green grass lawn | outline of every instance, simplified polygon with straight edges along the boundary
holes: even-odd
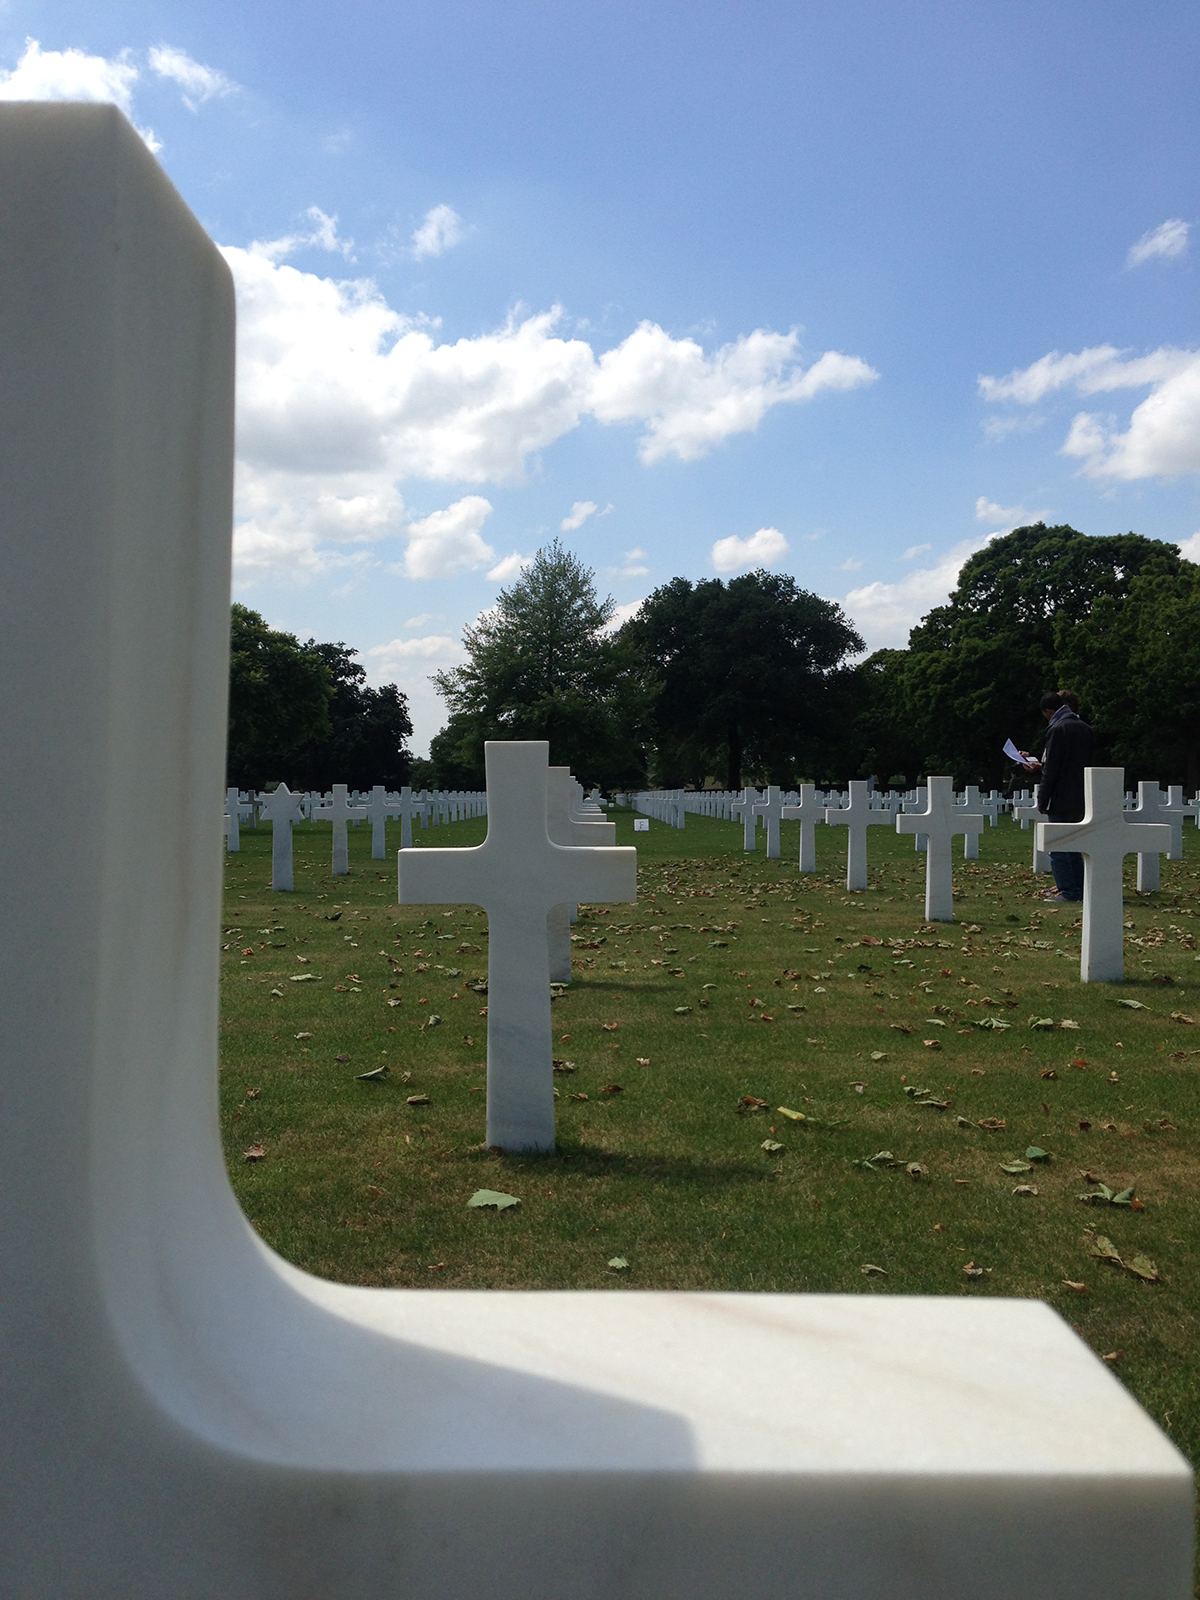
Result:
[[[682,833],[656,824],[639,836],[639,903],[584,909],[576,929],[574,983],[553,1006],[557,1089],[558,1153],[528,1159],[484,1147],[485,1021],[486,919],[475,907],[397,907],[394,828],[387,862],[371,861],[369,828],[351,829],[351,876],[331,879],[328,827],[296,829],[296,893],[270,892],[270,829],[242,830],[242,853],[227,858],[223,969],[222,1124],[231,1177],[245,1212],[270,1246],[306,1270],[348,1283],[416,1287],[623,1288],[1034,1296],[1054,1304],[1195,1462],[1200,1456],[1200,1389],[1195,1380],[1200,1232],[1196,1211],[1200,984],[1195,922],[1200,832],[1185,828],[1187,860],[1164,864],[1161,893],[1126,896],[1127,983],[1080,986],[1077,909],[1040,903],[1052,880],[1030,874],[1032,835],[1008,821],[984,833],[979,863],[956,862],[956,924],[923,925],[923,862],[909,840],[872,829],[870,890],[845,894],[843,831],[818,829],[818,876],[797,874],[798,825],[784,825],[782,861],[742,853],[740,825],[690,816]],[[420,846],[476,845],[487,825],[480,819],[419,833]],[[504,1190],[522,1203],[501,1213],[465,1206],[477,1188]],[[1158,1282],[1095,1257],[1101,1235],[1126,1263],[1146,1257]],[[1136,1194],[1134,1206],[1082,1203],[1097,1182]],[[631,813],[614,811],[619,843],[634,844]],[[356,1075],[387,1064],[387,1079],[365,1084]],[[887,1150],[896,1164],[856,1164]]]

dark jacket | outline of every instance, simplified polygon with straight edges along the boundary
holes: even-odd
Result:
[[[1054,821],[1081,821],[1084,816],[1084,769],[1093,762],[1094,736],[1092,728],[1070,710],[1056,715],[1048,730],[1042,756],[1042,771],[1037,798],[1039,809]]]

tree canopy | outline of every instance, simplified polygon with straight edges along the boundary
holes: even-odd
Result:
[[[839,667],[864,644],[837,605],[799,588],[793,578],[760,570],[725,582],[717,579],[696,583],[679,577],[654,592],[622,630],[622,642],[642,665],[657,742],[659,774],[664,783],[703,782],[705,775],[722,770],[728,788],[741,788],[744,767],[786,785],[826,764],[828,749],[838,744]]]
[[[227,771],[230,785],[257,788],[282,780],[295,789],[326,789],[335,781],[363,790],[380,782],[394,789],[406,782],[412,758],[405,745],[413,732],[406,697],[393,683],[374,690],[366,685],[365,669],[353,661],[354,651],[344,644],[299,643],[294,635],[270,629],[260,614],[234,603],[231,620],[230,695]]]
[[[582,781],[612,784],[639,782],[644,775],[638,745],[639,682],[623,648],[604,631],[615,610],[611,598],[598,599],[592,572],[556,540],[538,552],[522,577],[498,595],[495,605],[463,632],[468,661],[432,677],[451,711],[449,723],[430,748],[437,766],[482,778],[483,742],[488,739],[548,739],[552,763],[570,765]]]

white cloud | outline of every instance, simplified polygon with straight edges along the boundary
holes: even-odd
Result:
[[[746,538],[731,536],[717,541],[712,545],[711,558],[715,570],[722,573],[734,572],[743,567],[769,566],[787,554],[789,546],[785,537],[776,528],[763,528]]]
[[[148,51],[148,59],[151,70],[159,76],[175,81],[183,91],[184,104],[195,113],[207,100],[226,96],[236,91],[239,86],[218,70],[202,65],[191,58],[185,51],[169,46],[155,46]]]
[[[915,570],[896,583],[875,582],[849,592],[840,603],[872,651],[884,647],[901,648],[905,646],[910,629],[933,607],[945,603],[967,558],[985,546],[993,534],[959,542],[935,567]]]
[[[396,682],[407,697],[414,728],[412,747],[417,755],[427,755],[431,737],[446,723],[446,707],[430,680],[431,672],[456,666],[465,659],[466,653],[460,640],[446,635],[433,635],[415,639],[397,639],[368,649],[360,654],[370,682],[375,687],[387,682]]]
[[[989,417],[983,421],[982,426],[985,437],[992,442],[999,442],[1013,435],[1025,434],[1033,431],[1044,423],[1046,419],[1043,415],[1034,413],[1024,416],[1013,416]]]
[[[930,552],[932,547],[929,543],[909,546],[904,553],[903,559],[907,561],[914,559],[919,555]]]
[[[863,562],[860,558],[850,557],[841,564],[840,570],[845,571],[853,571],[858,570],[863,566]]]
[[[1186,539],[1179,541],[1178,547],[1184,559],[1200,565],[1200,530]]]
[[[353,261],[353,241],[340,238],[337,231],[338,218],[327,214],[319,207],[313,205],[304,214],[312,225],[308,231],[285,235],[273,240],[251,242],[248,253],[253,257],[275,264],[302,248],[319,248],[332,253],[338,253]]]
[[[804,371],[797,361],[798,335],[758,330],[718,349],[710,358],[693,339],[674,339],[654,323],[644,322],[625,340],[600,358],[589,407],[601,422],[640,421],[647,425],[638,452],[646,465],[672,455],[683,461],[698,460],[733,434],[755,431],[764,414],[776,404],[812,399],[824,390],[849,390],[874,382],[879,375],[859,358],[828,351]]]
[[[1085,475],[1126,481],[1200,472],[1200,352],[1164,346],[1144,356],[1131,358],[1111,345],[1106,345],[1063,356],[1056,351],[1002,379],[980,377],[980,389],[985,399],[1035,403],[1045,395],[1068,386],[1083,395],[1150,386],[1151,394],[1132,411],[1128,429],[1123,434],[1116,419],[1081,411],[1074,418],[1061,452],[1082,461]]]
[[[495,551],[480,537],[480,530],[492,510],[491,503],[481,496],[469,495],[447,507],[410,523],[406,530],[408,542],[403,565],[404,576],[416,579],[447,577],[477,569],[495,560]]]
[[[461,217],[448,205],[442,204],[430,209],[426,214],[421,225],[412,235],[411,255],[416,261],[439,257],[463,239],[464,233]]]
[[[575,531],[592,515],[606,516],[615,510],[611,502],[601,510],[595,502],[587,501],[575,501],[569,513],[560,524],[561,531]]]
[[[1020,505],[1005,507],[989,500],[983,494],[977,498],[975,509],[976,520],[989,524],[995,529],[1001,527],[1005,533],[1019,526],[1028,526],[1044,520],[1049,513],[1045,510],[1030,511]]]
[[[412,629],[419,628],[423,626],[433,619],[434,614],[424,613],[417,616],[407,619],[404,624],[406,629]]]
[[[649,568],[641,564],[645,558],[645,552],[641,549],[636,547],[624,553],[624,565],[617,567],[605,567],[606,574],[611,576],[632,577],[648,576]]]
[[[503,558],[486,573],[487,579],[498,582],[508,582],[515,579],[533,563],[533,555],[522,555],[514,550],[509,556]]]
[[[809,396],[824,387],[851,386],[871,370],[847,357],[822,357],[806,372],[789,369],[795,338],[758,332],[707,357],[692,340],[676,340],[648,323],[599,359],[587,341],[558,334],[559,310],[507,321],[496,331],[439,343],[437,324],[393,310],[370,279],[337,280],[297,269],[283,258],[304,246],[349,253],[333,218],[314,206],[308,213],[309,230],[223,252],[233,273],[238,297],[238,553],[240,574],[264,575],[271,567],[303,576],[346,561],[345,552],[321,552],[322,541],[366,542],[396,535],[404,516],[399,484],[406,479],[471,484],[522,482],[529,460],[593,415],[603,422],[632,421],[645,424],[642,455],[649,462],[670,453],[692,460],[732,433],[752,428],[768,405]],[[654,372],[659,361],[671,369],[667,378]]]
[[[89,54],[73,48],[62,51],[42,51],[39,41],[27,37],[25,49],[15,68],[8,70],[0,69],[0,101],[76,101],[114,104],[133,121],[132,93],[140,75],[128,49],[111,58]],[[163,148],[150,128],[138,128],[139,133],[153,153]]]
[[[644,598],[614,608],[613,614],[600,631],[604,635],[615,633],[629,620],[638,613],[644,603]]]
[[[1131,268],[1153,259],[1171,259],[1180,257],[1185,253],[1188,241],[1189,224],[1181,219],[1173,217],[1142,236],[1129,250],[1126,265]]]

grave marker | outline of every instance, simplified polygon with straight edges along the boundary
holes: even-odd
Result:
[[[483,844],[475,848],[425,849],[399,853],[399,896],[401,904],[470,903],[481,905],[489,917],[487,1143],[509,1151],[548,1150],[555,1148],[547,918],[552,908],[565,902],[635,901],[636,897],[636,852],[632,847],[556,845],[548,836],[548,744],[540,741],[485,744],[488,799],[488,832]]]
[[[293,892],[293,853],[292,826],[304,820],[301,796],[291,794],[286,784],[281,783],[276,790],[266,796],[260,805],[260,814],[272,823],[272,889],[279,892]]]
[[[332,861],[331,872],[332,876],[349,875],[347,822],[359,820],[367,814],[364,808],[349,806],[347,799],[347,785],[334,783],[329,803],[313,808],[311,814],[313,820],[330,820],[332,824]]]
[[[926,841],[926,873],[925,916],[926,922],[953,921],[952,839],[956,834],[982,831],[984,820],[981,815],[968,813],[954,804],[953,779],[948,776],[932,776],[927,779],[926,808],[921,812],[896,817],[897,833],[923,835]]]
[[[748,787],[742,791],[741,797],[731,804],[730,811],[735,818],[740,815],[743,825],[743,847],[745,851],[752,852],[756,851],[756,840],[755,833],[757,822],[754,808],[762,798],[755,789]]]
[[[831,826],[845,826],[847,830],[847,863],[846,886],[848,892],[866,891],[868,884],[867,861],[867,827],[881,825],[892,826],[891,812],[871,808],[868,785],[865,780],[852,780],[849,785],[847,806],[825,810],[824,821]]]
[[[1124,976],[1122,867],[1125,855],[1167,851],[1170,844],[1170,828],[1164,823],[1130,823],[1123,807],[1124,769],[1092,767],[1085,769],[1085,816],[1081,822],[1039,823],[1036,829],[1040,846],[1047,851],[1081,852],[1085,859],[1081,964],[1081,982],[1121,982]]]
[[[800,821],[799,869],[800,873],[814,873],[816,869],[815,826],[825,820],[825,808],[818,797],[814,784],[801,784],[797,802],[783,807],[781,814],[784,820],[796,820]]]

